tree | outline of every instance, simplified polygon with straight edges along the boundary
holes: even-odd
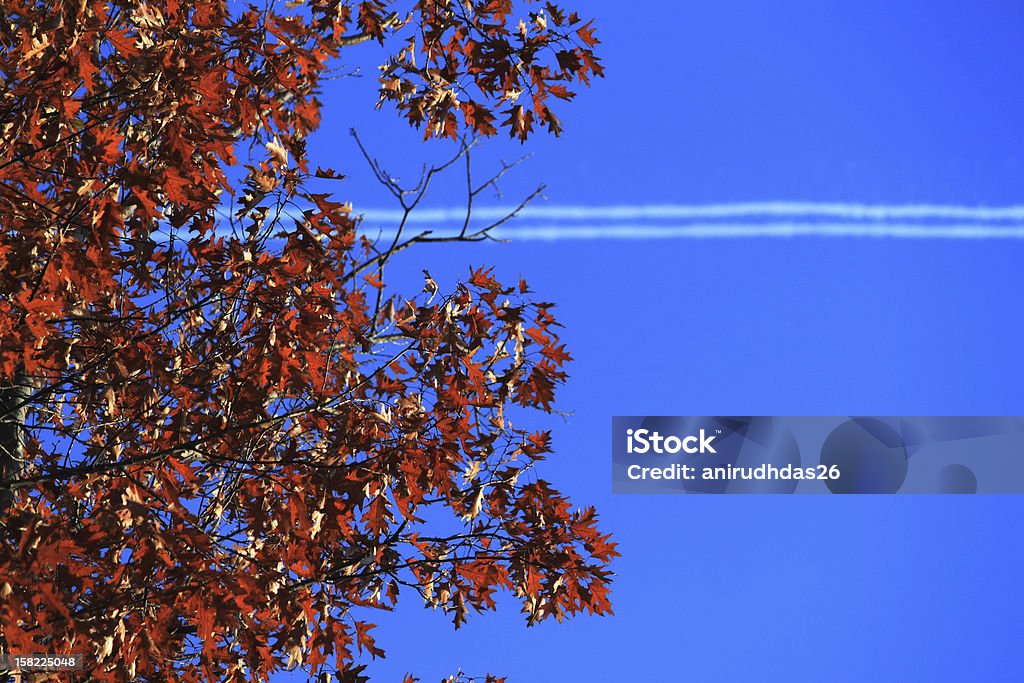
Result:
[[[513,427],[509,417],[531,407],[549,412],[568,357],[547,303],[533,301],[525,281],[508,288],[482,267],[445,295],[428,276],[423,294],[402,298],[384,286],[384,266],[398,250],[440,238],[398,227],[394,241],[378,245],[360,234],[352,207],[315,188],[339,174],[307,165],[304,142],[319,124],[318,86],[343,49],[368,42],[400,46],[381,66],[381,103],[390,103],[428,138],[506,132],[524,140],[537,124],[559,133],[551,101],[572,99],[572,87],[601,73],[589,24],[549,3],[532,12],[507,0],[482,2],[312,0],[236,8],[233,3],[3,0],[0,4],[0,512],[0,651],[86,654],[95,681],[264,680],[277,669],[301,665],[314,676],[363,681],[361,658],[381,655],[365,616],[415,592],[461,625],[471,612],[493,608],[498,590],[518,595],[530,623],[582,612],[608,614],[608,563],[617,552],[590,509],[578,510],[530,469],[551,450],[549,434]],[[407,216],[423,193],[392,186]],[[453,238],[486,239],[486,228]]]

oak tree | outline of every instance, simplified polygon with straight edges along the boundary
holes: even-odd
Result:
[[[0,651],[85,654],[89,681],[265,681],[276,670],[301,666],[317,680],[361,680],[366,657],[381,656],[368,615],[411,597],[449,613],[457,627],[504,591],[518,596],[529,623],[583,612],[608,614],[609,562],[617,552],[590,509],[576,509],[532,469],[551,449],[550,434],[517,426],[524,409],[550,410],[568,358],[549,304],[533,300],[526,282],[504,285],[483,267],[450,292],[427,278],[423,293],[395,293],[384,284],[384,264],[405,248],[443,238],[397,226],[394,238],[379,243],[362,234],[353,208],[316,185],[339,174],[308,165],[306,143],[319,124],[321,80],[344,61],[343,50],[383,48],[379,98],[431,138],[506,132],[521,140],[538,128],[562,129],[552,107],[600,72],[591,24],[553,4],[491,0],[297,0],[281,3],[0,0]],[[423,193],[391,186],[407,217]],[[449,239],[486,239],[487,227]]]

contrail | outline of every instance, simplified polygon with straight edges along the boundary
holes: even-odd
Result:
[[[918,219],[976,221],[1024,221],[1024,205],[995,207],[943,204],[879,204],[770,201],[705,204],[655,204],[588,206],[577,205],[527,206],[517,214],[521,219],[531,219],[583,221],[606,220],[610,221],[633,220],[701,219],[752,217],[776,218],[785,217],[827,218],[852,221],[869,220],[879,221]],[[465,219],[465,208],[424,208],[411,212],[409,222],[459,221]],[[474,208],[472,216],[484,220],[495,220],[503,217],[515,210],[510,205]],[[402,211],[386,209],[367,209],[360,212],[368,221],[393,221],[402,218]]]
[[[773,201],[706,204],[651,204],[595,206],[557,205],[524,207],[515,218],[492,231],[491,236],[500,239],[531,240],[615,240],[785,238],[809,237],[938,240],[1024,240],[1024,205],[994,207],[947,204],[882,204]],[[467,213],[463,207],[416,209],[407,218],[407,235],[428,230],[436,236],[455,234],[460,229]],[[373,238],[392,239],[403,212],[390,209],[369,208],[353,212],[363,218],[362,231]],[[516,208],[509,206],[474,207],[470,232],[510,215]],[[286,209],[285,216],[301,219],[300,209]],[[226,219],[227,209],[217,212]]]
[[[555,225],[512,227],[496,230],[493,237],[500,239],[527,240],[580,240],[613,239],[643,240],[676,238],[701,239],[760,238],[795,238],[799,237],[949,240],[989,240],[993,239],[1024,240],[1024,226],[995,226],[980,224],[939,225],[895,224],[813,223],[709,223],[678,225],[626,224],[569,226]]]

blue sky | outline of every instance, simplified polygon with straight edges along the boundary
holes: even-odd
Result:
[[[609,472],[611,416],[618,414],[853,414],[952,415],[1023,414],[1020,307],[1021,240],[937,240],[808,236],[795,238],[530,240],[425,249],[395,263],[394,283],[416,288],[424,265],[443,286],[465,276],[470,265],[492,264],[506,280],[523,275],[544,298],[556,301],[574,363],[559,406],[575,414],[567,421],[537,419],[554,430],[558,453],[541,472],[579,503],[594,504],[622,547],[614,588],[615,616],[526,628],[512,601],[454,633],[447,618],[406,599],[394,615],[383,615],[376,635],[389,654],[369,667],[375,681],[399,680],[407,670],[434,681],[457,670],[506,674],[512,683],[583,681],[854,681],[1019,680],[1023,668],[1021,497],[612,496]],[[631,5],[603,0],[578,6],[595,17],[608,75],[561,112],[567,130],[563,138],[489,142],[478,154],[480,171],[529,151],[534,157],[507,178],[496,204],[513,203],[544,181],[548,207],[793,201],[996,206],[1024,204],[1024,4],[1017,2],[648,2]],[[311,140],[313,160],[351,174],[338,191],[359,210],[391,208],[360,162],[347,131],[353,125],[394,174],[409,176],[422,162],[451,152],[443,143],[424,144],[388,110],[376,111],[371,68],[365,78],[334,81],[325,95],[324,130]],[[425,201],[432,207],[459,207],[462,201],[457,177]],[[352,56],[371,65],[379,53],[367,44]]]

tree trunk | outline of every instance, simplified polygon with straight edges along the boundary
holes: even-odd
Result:
[[[24,438],[24,428],[31,391],[31,384],[27,375],[23,369],[19,368],[10,384],[0,386],[0,480],[9,482],[17,478],[24,466],[25,453]],[[0,488],[0,513],[5,510],[13,498],[13,492],[7,488]]]

